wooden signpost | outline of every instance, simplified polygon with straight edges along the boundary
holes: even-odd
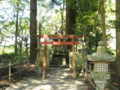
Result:
[[[75,46],[73,45],[77,45],[81,43],[79,42],[75,42],[74,39],[77,38],[83,38],[83,36],[79,35],[37,35],[37,38],[44,38],[44,42],[40,42],[40,44],[44,44],[44,50],[43,63],[42,77],[43,78],[45,78],[46,74],[46,67],[47,63],[46,65],[47,61],[46,63],[47,57],[47,46],[48,44],[53,45],[72,45],[72,51],[73,55],[72,59],[73,67],[73,76],[72,74],[73,78],[76,78],[76,65],[75,52]],[[60,40],[64,38],[71,38],[72,40],[72,42],[64,42]],[[58,41],[52,42],[48,42],[47,39],[49,38],[53,38],[58,39]]]

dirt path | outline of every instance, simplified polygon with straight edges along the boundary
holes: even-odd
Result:
[[[89,87],[85,84],[85,80],[83,78],[79,78],[75,80],[73,79],[71,75],[71,70],[70,72],[69,68],[63,67],[54,67],[56,68],[52,68],[47,72],[47,76],[46,79],[42,80],[44,79],[41,79],[39,75],[37,74],[27,77],[14,84],[11,84],[10,87],[6,88],[6,90],[88,90],[87,88]]]

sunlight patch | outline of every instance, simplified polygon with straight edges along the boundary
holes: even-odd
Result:
[[[73,83],[77,84],[84,85],[84,82],[80,81],[76,81]]]
[[[49,85],[40,85],[35,88],[32,90],[51,90],[53,88]]]

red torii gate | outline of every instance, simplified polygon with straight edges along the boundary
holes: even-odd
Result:
[[[74,38],[83,38],[83,36],[79,35],[37,35],[37,38],[44,38],[44,42],[40,42],[40,44],[44,44],[44,50],[43,63],[42,74],[42,78],[45,78],[46,74],[46,66],[47,52],[47,44],[58,45],[72,45],[72,51],[73,55],[72,59],[73,67],[73,75],[72,73],[73,78],[76,78],[76,64],[75,53],[75,49],[74,45],[76,45],[80,43],[81,42],[76,42],[75,43]],[[70,38],[73,40],[70,42],[64,42],[60,40],[63,38]],[[47,39],[50,38],[54,38],[58,39],[58,41],[52,42],[48,42]]]

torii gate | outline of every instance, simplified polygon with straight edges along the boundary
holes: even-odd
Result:
[[[77,38],[83,38],[83,36],[79,35],[37,35],[37,38],[44,38],[44,42],[40,42],[40,44],[44,44],[44,53],[43,60],[43,64],[42,69],[43,67],[42,72],[42,78],[45,78],[46,74],[46,66],[47,52],[47,46],[48,44],[55,45],[72,45],[72,51],[73,55],[72,59],[73,67],[73,75],[72,73],[73,78],[76,78],[76,64],[75,53],[75,49],[74,45],[80,44],[80,42],[75,42],[74,39]],[[70,42],[64,42],[60,40],[63,38],[70,38],[73,40]],[[58,41],[52,42],[48,42],[47,39],[50,38],[54,38],[58,39]]]

